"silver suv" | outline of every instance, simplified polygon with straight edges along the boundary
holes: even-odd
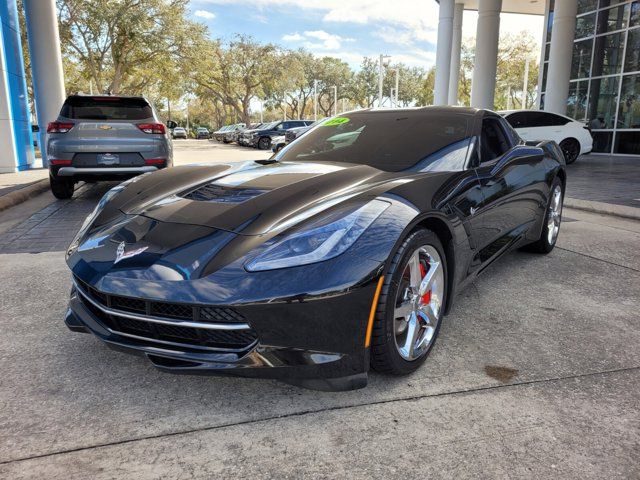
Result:
[[[65,100],[58,119],[47,126],[47,150],[51,190],[56,198],[65,199],[72,197],[75,183],[79,181],[123,180],[142,173],[172,166],[172,145],[165,126],[158,118],[148,101],[142,97],[72,95]]]

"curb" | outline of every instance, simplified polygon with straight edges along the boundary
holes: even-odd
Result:
[[[640,208],[632,207],[601,202],[584,200],[567,197],[564,200],[564,207],[600,214],[615,216],[629,219],[640,220]]]
[[[43,179],[33,183],[28,186],[12,191],[7,194],[0,197],[0,211],[1,211],[21,203],[49,189],[49,183],[48,179]]]

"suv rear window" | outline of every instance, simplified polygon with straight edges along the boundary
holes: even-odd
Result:
[[[151,107],[145,99],[141,98],[101,97],[72,96],[67,98],[62,108],[60,115],[65,118],[76,119],[99,120],[141,120],[153,117],[153,112]]]

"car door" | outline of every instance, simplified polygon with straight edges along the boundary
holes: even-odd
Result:
[[[540,209],[544,202],[543,185],[545,181],[543,169],[536,168],[537,164],[543,161],[543,150],[537,147],[524,145],[503,119],[491,113],[486,113],[482,121],[478,164],[475,169],[478,178],[483,199],[482,205],[476,212],[476,224],[477,262],[482,265],[487,264],[527,234],[540,214]]]

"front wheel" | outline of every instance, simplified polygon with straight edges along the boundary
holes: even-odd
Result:
[[[57,178],[50,175],[50,184],[51,190],[54,196],[59,199],[69,199],[73,196],[74,190],[74,183],[72,180],[64,179]]]
[[[261,139],[260,137],[258,144],[258,148],[262,150],[267,150],[269,149],[271,145],[271,141],[270,138],[266,137],[262,137]]]
[[[421,229],[410,234],[395,254],[389,270],[385,277],[375,316],[371,342],[371,364],[374,369],[383,373],[402,375],[413,372],[423,363],[434,344],[440,328],[447,296],[447,266],[443,246],[433,231]]]

